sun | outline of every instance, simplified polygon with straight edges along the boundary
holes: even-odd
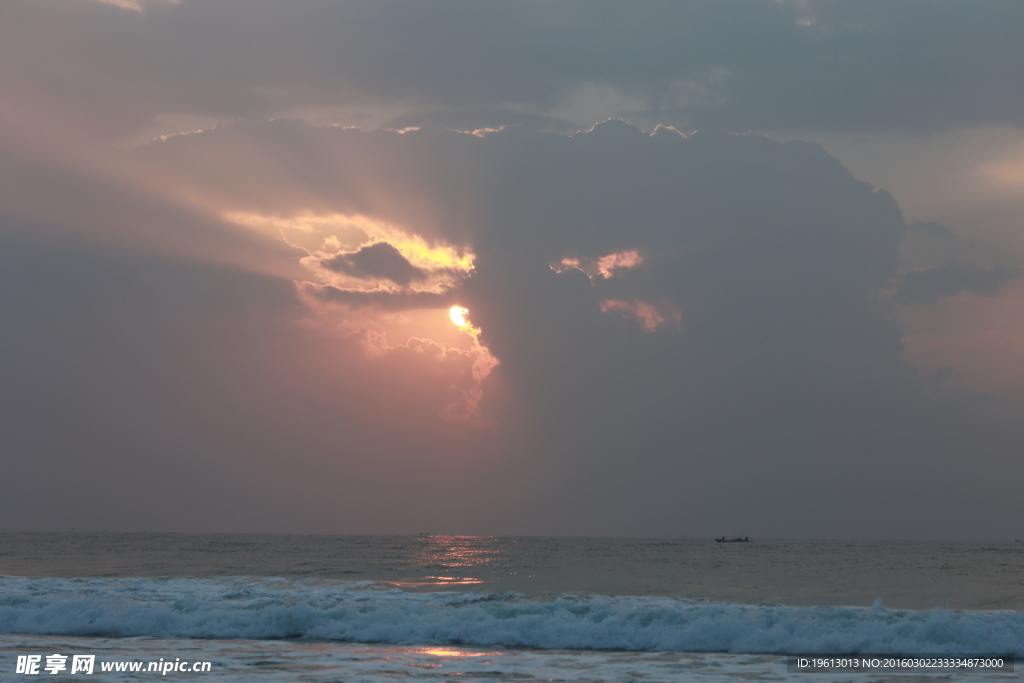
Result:
[[[450,308],[449,315],[452,322],[459,327],[466,327],[470,325],[470,323],[467,319],[468,309],[457,305]]]

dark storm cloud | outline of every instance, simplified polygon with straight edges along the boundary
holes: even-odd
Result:
[[[0,520],[12,527],[200,530],[718,535],[728,528],[759,536],[876,537],[1014,537],[1022,514],[1019,405],[951,387],[946,373],[927,374],[908,363],[889,295],[900,274],[899,247],[908,234],[953,239],[940,224],[906,224],[894,197],[859,180],[818,145],[727,133],[757,129],[929,131],[946,127],[1024,124],[1024,5],[1017,2],[553,2],[244,0],[104,3],[82,0],[0,2],[0,375]],[[1020,271],[952,263],[904,276],[895,301],[926,304],[960,292],[995,293]],[[192,116],[233,122],[129,150],[120,142],[161,116],[169,134]],[[317,113],[344,126],[365,120],[416,130],[371,132],[307,125]],[[338,274],[393,282],[407,291],[360,290]],[[475,329],[457,330],[442,309],[465,305]]]
[[[341,253],[319,261],[320,265],[332,271],[346,274],[359,278],[383,278],[404,286],[416,280],[421,280],[427,277],[427,272],[414,266],[392,245],[385,242],[378,242],[353,252]]]
[[[990,296],[995,295],[1007,283],[1020,276],[1022,271],[1018,268],[1004,265],[985,268],[961,262],[950,261],[936,267],[916,271],[906,274],[893,297],[896,302],[921,305],[931,305],[966,292]]]
[[[288,2],[228,0],[221,2],[144,3],[142,13],[80,0],[42,0],[30,3],[6,3],[0,13],[3,86],[107,128],[127,130],[162,114],[265,116],[304,107],[388,105],[398,110],[392,119],[404,126],[430,123],[473,128],[526,122],[546,128],[564,129],[567,115],[576,126],[618,114],[642,122],[732,129],[875,130],[927,130],[950,126],[1024,123],[1024,102],[1018,86],[1024,77],[1018,46],[1024,43],[1024,6],[1016,2],[947,3],[916,0],[899,3],[832,2],[645,2],[642,7],[606,1],[483,3],[460,0],[426,3],[410,1]],[[576,114],[554,113],[594,87],[598,97]],[[600,102],[610,92],[632,104]]]
[[[977,493],[997,470],[1016,467],[1010,459],[1019,435],[1011,423],[983,416],[989,405],[980,395],[943,393],[940,378],[923,374],[904,360],[901,329],[889,318],[884,296],[899,272],[898,247],[908,228],[893,197],[858,180],[817,145],[706,131],[687,137],[665,127],[652,134],[613,120],[571,137],[513,128],[478,136],[434,129],[395,133],[316,128],[293,122],[228,126],[150,146],[143,154],[158,167],[191,168],[208,158],[231,159],[243,148],[265,160],[261,167],[227,167],[203,177],[240,210],[345,212],[371,216],[425,237],[470,245],[477,256],[472,274],[449,295],[421,305],[465,304],[485,344],[502,363],[483,386],[503,386],[515,397],[532,466],[546,473],[526,488],[546,502],[535,509],[538,530],[568,533],[670,533],[684,525],[710,530],[716,524],[740,524],[763,535],[780,526],[802,535],[958,535],[1016,504],[1005,486],[990,496],[951,495],[960,485]],[[422,303],[382,292],[368,296],[323,285],[302,285],[322,299],[394,310],[418,308]],[[640,261],[605,278],[574,268],[552,269],[565,258],[588,264],[635,250]],[[301,177],[312,178],[297,199],[274,188],[290,187],[296,171],[286,150],[304,149]],[[656,311],[669,323],[647,326],[640,310]],[[502,425],[502,413],[484,415]]]

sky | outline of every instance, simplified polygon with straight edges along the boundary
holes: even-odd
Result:
[[[1024,127],[1024,5],[1018,2],[605,1],[9,0],[0,5],[0,521],[3,530],[455,534],[1011,540],[1024,537]]]

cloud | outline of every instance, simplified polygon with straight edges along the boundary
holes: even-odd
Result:
[[[143,12],[147,6],[158,6],[162,4],[169,4],[174,5],[179,4],[181,0],[94,0],[97,2],[112,5],[122,9],[131,10],[138,12]]]
[[[909,2],[894,6],[808,2],[739,3],[735,2],[652,2],[643,13],[613,2],[431,3],[429,8],[398,0],[322,4],[311,0],[168,4],[110,0],[119,6],[146,9],[140,12],[112,12],[102,2],[50,1],[6,4],[0,19],[5,58],[22,66],[2,74],[4,88],[123,136],[166,116],[237,117],[324,116],[344,125],[444,125],[468,130],[520,123],[563,133],[615,115],[646,126],[658,123],[733,130],[920,131],[968,126],[1023,125],[1024,107],[1014,93],[1024,74],[1014,48],[1022,42],[1022,9],[1017,3],[983,2],[956,4]],[[74,78],[63,66],[76,63]]]
[[[616,311],[622,314],[631,316],[638,320],[642,328],[648,332],[652,332],[669,319],[673,320],[677,325],[681,323],[681,316],[672,309],[671,305],[659,307],[651,303],[640,300],[627,301],[616,299],[608,299],[601,302],[600,307],[602,312]],[[659,310],[665,308],[669,310]]]
[[[490,128],[494,129],[514,125],[568,134],[576,132],[580,127],[569,120],[550,115],[523,112],[505,108],[497,107],[477,110],[470,108],[416,110],[407,112],[385,122],[384,127],[397,130],[426,126],[439,127],[468,132]]]
[[[940,223],[932,222],[915,221],[907,224],[907,228],[908,232],[914,232],[948,241],[955,239],[955,236],[951,230]]]
[[[97,0],[97,1],[116,6],[125,9],[137,11],[142,11],[142,7],[138,0]]]
[[[555,272],[561,272],[570,268],[578,269],[592,278],[599,277],[607,279],[622,273],[642,264],[645,259],[635,250],[626,250],[619,252],[615,252],[599,257],[565,257],[550,265]]]
[[[439,296],[452,290],[473,268],[474,253],[467,246],[457,247],[437,238],[431,240],[390,223],[358,214],[348,215],[337,213],[319,214],[303,211],[287,217],[230,210],[223,216],[232,223],[272,235],[305,253],[298,261],[310,275],[340,291],[375,293],[378,299],[390,292],[401,294],[431,293]]]
[[[1021,515],[1020,408],[995,381],[992,396],[953,385],[943,363],[1004,379],[1019,363],[1018,294],[1013,254],[1021,160],[1005,154],[1024,119],[1021,97],[1024,8],[1018,3],[650,2],[640,11],[617,2],[413,2],[39,0],[0,4],[0,331],[5,350],[0,387],[0,448],[6,455],[0,511],[7,527],[195,530],[719,535],[732,527],[754,536],[1010,538]],[[826,131],[900,193],[910,224],[895,199],[810,142],[774,142],[747,130]],[[976,239],[986,222],[1006,227],[1004,243]],[[468,308],[470,328],[451,324],[449,306]],[[1005,323],[1000,337],[978,320],[984,312]]]
[[[359,307],[370,307],[388,310],[403,310],[447,308],[453,301],[453,295],[419,291],[397,292],[385,290],[346,289],[331,285],[324,285],[308,282],[299,282],[298,287],[301,295],[308,300],[336,303]]]
[[[609,278],[613,276],[619,270],[627,270],[635,267],[643,263],[643,259],[636,250],[629,250],[623,252],[610,254],[597,260],[598,271],[602,277]]]
[[[344,252],[320,260],[321,266],[333,271],[347,274],[359,278],[383,278],[405,287],[415,280],[423,280],[428,276],[425,271],[412,265],[394,246],[386,242],[378,242],[362,248],[354,252]]]
[[[898,248],[908,229],[894,197],[859,180],[817,145],[708,131],[643,130],[612,120],[571,136],[514,127],[475,134],[428,128],[403,132],[320,128],[293,121],[242,121],[117,154],[124,173],[63,178],[61,202],[43,202],[44,192],[5,205],[1,277],[9,300],[0,323],[18,361],[4,376],[4,451],[18,454],[0,500],[11,525],[83,523],[114,528],[142,519],[151,528],[416,533],[424,528],[471,533],[716,534],[722,526],[740,527],[752,536],[957,537],[1010,533],[1022,505],[1013,483],[1020,436],[1015,406],[944,387],[909,364],[886,298],[900,271]],[[16,484],[55,471],[61,498],[35,519],[28,512],[37,493]],[[151,481],[196,485],[187,499],[141,495]],[[108,215],[151,237],[142,249],[130,231],[102,234]],[[446,309],[455,304],[471,311],[472,335],[451,324]],[[24,184],[32,167],[20,160],[2,162]],[[234,246],[247,256],[234,262],[219,257]],[[318,265],[339,256],[340,272]]]
[[[947,298],[955,297],[964,292],[969,292],[986,296],[994,296],[1007,283],[1020,276],[1022,271],[1018,268],[1005,265],[984,268],[961,262],[949,261],[939,266],[911,272],[904,276],[892,299],[900,303],[920,305],[934,305]]]

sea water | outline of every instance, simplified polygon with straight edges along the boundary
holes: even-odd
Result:
[[[1024,654],[1024,544],[906,542],[892,543],[755,540],[751,543],[716,543],[710,539],[512,538],[432,536],[375,537],[139,534],[0,534],[0,680],[149,680],[161,678],[273,681],[513,680],[524,681],[821,680],[1008,680],[1021,671],[899,672],[809,674],[789,668],[787,655],[924,654]],[[94,655],[95,673],[18,674],[18,657],[57,655]],[[180,662],[209,662],[210,672],[99,671],[101,663],[154,662],[165,668]]]

